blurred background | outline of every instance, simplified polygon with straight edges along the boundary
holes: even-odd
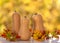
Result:
[[[60,31],[60,0],[0,0],[0,33],[1,35],[4,31],[5,28],[6,30],[5,24],[4,26],[4,22],[11,22],[11,17],[14,11],[18,11],[17,12],[21,14],[19,15],[24,15],[31,16],[36,13],[40,14],[43,18],[44,24],[44,26],[47,32],[48,31],[53,32],[54,30],[59,29]],[[11,26],[10,23],[9,26]]]

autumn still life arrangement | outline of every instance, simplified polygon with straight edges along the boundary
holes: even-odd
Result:
[[[4,24],[6,27],[5,32],[0,36],[2,37],[6,39],[6,40],[13,41],[18,41],[22,40],[26,41],[31,39],[32,36],[32,40],[33,39],[37,41],[43,41],[49,39],[49,31],[46,31],[43,24],[43,20],[41,15],[36,13],[33,15],[32,15],[30,19],[28,17],[26,16],[20,16],[18,12],[15,11],[12,16],[12,23],[9,23],[12,24],[10,28],[9,25],[8,21],[7,23],[6,21]],[[57,32],[52,35],[54,36],[58,38],[59,37],[55,36],[57,33],[60,33],[58,30],[58,32],[54,31]],[[30,25],[30,21],[31,19],[32,25]]]

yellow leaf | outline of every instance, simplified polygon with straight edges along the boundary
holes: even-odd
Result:
[[[53,2],[53,0],[43,0],[44,4],[47,9],[51,9]]]
[[[0,27],[0,33],[1,35],[4,31],[5,27],[6,26],[2,25]]]

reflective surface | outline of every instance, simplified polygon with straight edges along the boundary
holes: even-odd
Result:
[[[12,42],[8,41],[1,37],[0,38],[0,43],[59,43],[57,41],[59,40],[49,40],[51,39],[41,42],[32,40],[32,39],[29,41],[20,41]]]

